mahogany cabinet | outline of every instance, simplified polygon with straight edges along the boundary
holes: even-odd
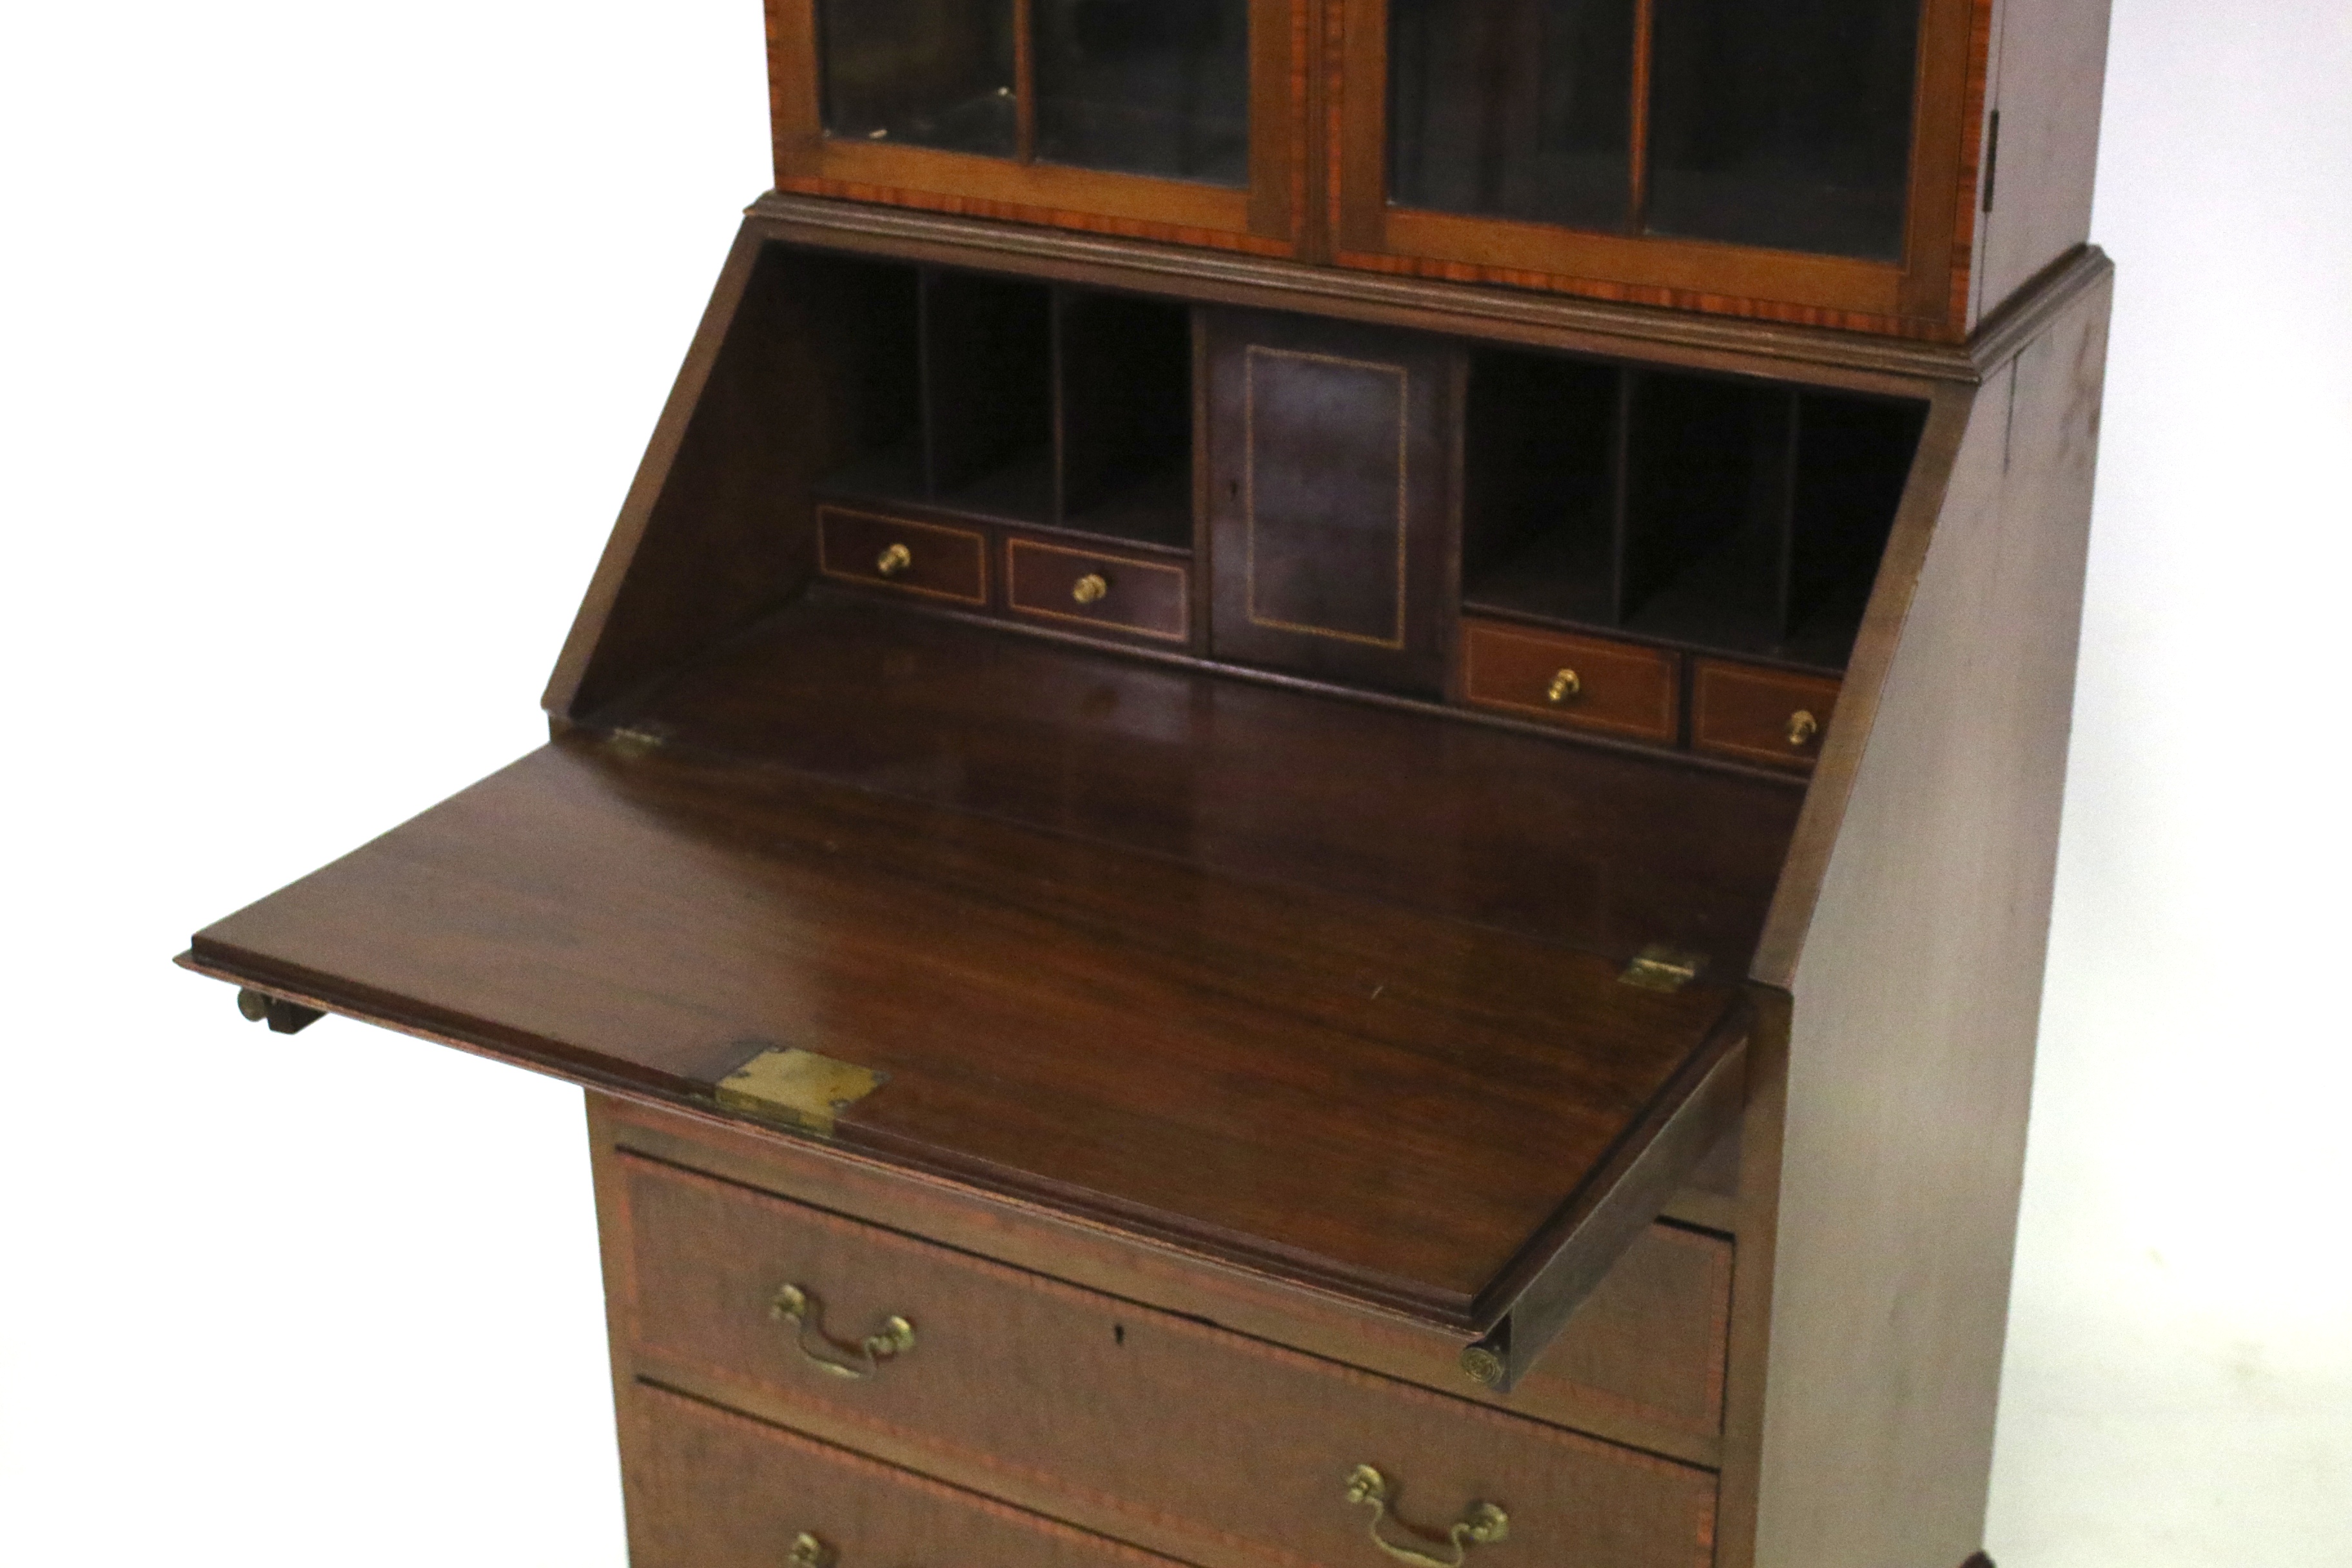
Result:
[[[955,213],[772,192],[749,213],[546,693],[550,743],[332,865],[197,933],[184,964],[236,984],[247,1016],[291,1031],[331,1011],[561,1076],[587,1088],[633,1552],[640,1567],[937,1562],[1639,1568],[1959,1568],[1980,1542],[2063,764],[2111,269],[2077,245],[1959,344],[1728,319],[1013,221],[1019,203]],[[780,55],[833,118],[795,153],[928,180],[1076,181],[1104,210],[1175,178],[1250,206],[1261,145],[1154,118],[1241,8],[908,5],[778,8]],[[1516,191],[1609,193],[1652,163],[1543,161]],[[1689,19],[1660,0],[1626,34],[1654,84]],[[1456,162],[1413,176],[1454,206],[1477,128],[1420,109]],[[1433,73],[1475,39],[1402,2]],[[1652,205],[1743,224],[1761,210],[1722,186]],[[1843,207],[1822,234],[1892,233],[1884,190]],[[1358,20],[1326,5],[1324,40],[1357,51]],[[1353,113],[1308,77],[1282,103]]]

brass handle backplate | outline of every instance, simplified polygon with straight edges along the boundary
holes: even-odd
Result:
[[[1073,585],[1072,595],[1076,603],[1083,605],[1097,603],[1107,596],[1110,589],[1109,582],[1102,574],[1090,573],[1078,578]]]
[[[1357,1465],[1348,1478],[1345,1492],[1349,1503],[1369,1507],[1373,1510],[1368,1531],[1374,1544],[1385,1554],[1413,1568],[1461,1568],[1472,1546],[1500,1542],[1508,1537],[1508,1520],[1504,1509],[1485,1501],[1473,1501],[1446,1534],[1453,1550],[1451,1557],[1441,1557],[1391,1542],[1381,1535],[1381,1525],[1388,1516],[1395,1488],[1379,1470],[1369,1465]]]
[[[1820,731],[1820,722],[1810,710],[1799,710],[1790,716],[1784,731],[1787,742],[1791,748],[1801,749],[1814,740]]]
[[[892,578],[902,574],[913,565],[912,552],[905,544],[894,542],[886,547],[878,555],[876,562],[876,570],[882,577]]]
[[[831,1568],[837,1557],[835,1551],[814,1533],[803,1531],[796,1536],[788,1552],[788,1563],[794,1568]]]
[[[1581,682],[1578,672],[1572,668],[1562,668],[1555,673],[1546,688],[1546,700],[1555,706],[1565,705],[1581,694]]]
[[[878,1373],[882,1363],[911,1350],[915,1342],[915,1328],[905,1317],[895,1315],[886,1318],[880,1330],[851,1346],[833,1341],[823,1332],[823,1301],[799,1284],[788,1283],[779,1289],[770,1305],[770,1318],[795,1324],[795,1345],[803,1358],[830,1373],[848,1379],[867,1379]],[[810,1347],[813,1333],[824,1352]],[[840,1356],[850,1356],[857,1359],[845,1362]]]

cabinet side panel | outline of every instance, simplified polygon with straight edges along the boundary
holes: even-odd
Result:
[[[1983,387],[1889,676],[1795,979],[1755,1558],[1761,1568],[1952,1568],[1980,1544],[2068,736],[2109,290],[2103,282]]]
[[[1986,136],[1990,138],[1990,114],[1999,113],[1999,136],[1977,171],[1978,237],[1969,320],[1971,328],[2088,238],[2109,24],[2109,0],[2003,0],[1996,16]]]
[[[542,704],[559,719],[573,719],[698,654],[790,596],[814,563],[809,490],[817,477],[870,445],[884,374],[876,363],[898,344],[876,327],[878,269],[862,264],[760,244],[749,231],[738,241],[630,493]]]

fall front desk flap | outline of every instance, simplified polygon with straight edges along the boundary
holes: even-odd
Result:
[[[817,607],[672,683],[603,731],[573,731],[349,856],[198,933],[184,963],[259,991],[486,1050],[591,1085],[702,1105],[1087,1216],[1157,1240],[1507,1346],[1494,1376],[1513,1379],[1731,1114],[1747,1007],[1737,976],[1763,914],[1800,797],[1782,786],[1359,704],[1050,649],[934,622],[880,629]],[[1629,983],[1631,937],[1673,921],[1666,947],[1714,952],[1700,978]],[[1703,869],[1671,832],[1623,830],[1668,807],[1708,824]],[[958,671],[954,710],[926,706],[923,661]],[[767,725],[726,726],[727,701],[761,684]],[[1643,890],[1662,883],[1684,895],[1670,917]],[[1541,820],[1570,847],[1545,856]]]

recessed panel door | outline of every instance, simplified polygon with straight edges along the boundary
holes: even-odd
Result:
[[[1217,657],[1318,677],[1435,696],[1443,685],[1444,607],[1450,600],[1453,444],[1449,437],[1458,353],[1441,341],[1313,320],[1233,313],[1213,317],[1210,331],[1213,647]]]

